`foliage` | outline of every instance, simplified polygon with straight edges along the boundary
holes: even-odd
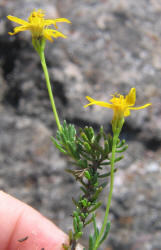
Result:
[[[95,133],[92,127],[87,127],[87,126],[79,131],[79,135],[77,135],[74,125],[68,124],[64,121],[61,131],[58,129],[56,138],[51,138],[54,145],[64,154],[70,157],[71,159],[70,163],[75,166],[73,169],[67,169],[66,171],[71,174],[72,174],[76,181],[79,181],[80,185],[80,188],[82,192],[77,199],[72,199],[75,206],[75,210],[73,213],[73,230],[69,230],[69,236],[70,242],[69,246],[64,245],[64,249],[75,249],[78,239],[83,235],[83,230],[88,224],[93,223],[94,227],[94,235],[90,236],[89,245],[89,249],[94,249],[92,248],[95,239],[98,233],[98,229],[96,227],[96,210],[101,206],[102,202],[99,200],[100,194],[109,182],[110,172],[111,174],[110,167],[111,162],[110,160],[112,151],[113,141],[112,136],[105,133],[103,127],[101,127],[99,132]],[[126,150],[125,140],[120,141],[118,138],[117,144],[117,148],[116,152],[121,153]],[[106,229],[102,238],[100,241],[100,245],[104,241],[108,234],[110,227],[110,222],[107,222]],[[120,161],[123,157],[122,155],[115,158],[115,162]],[[114,168],[114,172],[116,172],[118,168]]]

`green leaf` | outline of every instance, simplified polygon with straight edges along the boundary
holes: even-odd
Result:
[[[111,172],[109,172],[98,176],[98,178],[104,178],[110,176]],[[114,171],[115,172],[118,170],[115,168]]]
[[[84,213],[81,213],[81,218],[83,219],[87,218],[86,217]]]
[[[60,134],[62,142],[62,144],[66,145],[67,143],[67,139],[64,133],[61,132]]]
[[[110,165],[112,163],[110,161],[106,162],[108,161],[101,163],[99,164],[102,165]]]
[[[67,153],[60,144],[56,141],[54,137],[51,137],[51,139],[53,143],[59,150],[61,152],[64,154],[68,154]]]
[[[94,134],[95,136],[93,128],[91,127],[89,127],[90,140],[92,141],[94,138]]]
[[[83,222],[81,221],[79,221],[78,226],[78,230],[81,231],[83,227]]]
[[[88,163],[86,159],[79,159],[77,162],[79,166],[83,166],[81,167],[86,168],[88,167]]]
[[[89,200],[87,203],[88,208],[90,205],[91,207],[91,202]]]
[[[73,127],[70,123],[68,128],[69,138],[72,139],[73,139],[74,135],[74,132]]]
[[[96,225],[96,216],[93,212],[92,219],[93,217],[93,221],[94,233],[96,239],[99,233],[99,231]]]
[[[91,148],[89,144],[90,143],[84,142],[84,146],[88,153],[89,152],[91,151]]]
[[[60,131],[58,129],[56,133],[56,138],[57,138],[60,143],[61,141]]]
[[[116,153],[121,153],[125,151],[128,147],[128,145],[125,145],[122,149],[118,150],[116,150]]]
[[[103,167],[99,166],[97,168],[102,170],[102,168]]]
[[[108,134],[107,139],[108,137],[109,150],[111,153],[112,151],[113,139],[111,135],[112,134]]]
[[[87,160],[92,162],[94,160],[90,157],[89,157],[87,153],[82,151],[79,153]]]
[[[92,177],[92,184],[96,185],[95,186],[95,188],[98,184],[97,179],[98,175],[97,171]]]
[[[91,135],[90,134],[89,127],[85,126],[84,131],[89,141],[91,140]]]
[[[75,238],[76,240],[80,238],[83,234],[83,232],[78,232],[75,234]]]
[[[115,147],[120,148],[125,144],[126,141],[123,139],[123,140],[119,142],[119,140],[117,146]]]
[[[124,158],[123,154],[122,156],[115,158],[115,162],[117,162],[123,159]]]
[[[94,144],[98,144],[101,138],[101,133],[99,132],[96,136],[94,142]]]
[[[72,200],[75,206],[77,207],[78,205],[78,203],[73,197]]]
[[[109,144],[107,140],[105,140],[104,143],[104,155],[109,154],[110,150],[109,151],[110,147],[109,149]]]
[[[80,220],[79,217],[79,211],[77,212],[76,210],[74,213],[75,218],[76,216],[77,222],[78,224]]]
[[[78,212],[76,211],[74,211],[73,214],[74,217],[77,217],[78,216]]]
[[[84,174],[84,175],[89,181],[91,179],[91,175],[90,175],[89,171],[85,171]]]
[[[80,132],[82,133],[80,135],[85,142],[89,142],[88,138],[84,132]]]
[[[83,194],[87,194],[87,190],[83,187],[81,185],[80,189],[85,193]]]
[[[79,232],[78,231],[77,222],[77,218],[75,216],[73,219],[73,225],[75,233]]]
[[[88,211],[89,213],[94,212],[97,208],[101,206],[102,202],[98,202],[92,209]]]
[[[71,229],[70,229],[68,233],[69,237],[69,241],[71,241],[73,237],[73,233]]]
[[[110,176],[111,172],[109,172],[98,176],[98,178],[104,178]]]
[[[84,225],[85,226],[89,224],[93,221],[93,220],[92,216]]]
[[[82,203],[83,207],[87,207],[87,201],[88,200],[84,199],[80,201]]]
[[[108,184],[107,181],[105,182],[101,184],[100,183],[100,187],[105,188],[107,185]]]
[[[89,237],[89,250],[93,250],[94,244],[93,236],[91,234]]]
[[[77,152],[74,144],[69,141],[67,141],[67,145],[70,152],[73,157],[77,159],[79,158],[79,156],[78,152]]]
[[[95,201],[98,197],[100,193],[103,189],[101,185],[100,187],[98,187],[95,193],[91,198],[91,201]]]
[[[110,227],[111,223],[109,222],[107,222],[106,228],[103,236],[99,242],[99,247],[102,243],[107,237],[110,230]]]

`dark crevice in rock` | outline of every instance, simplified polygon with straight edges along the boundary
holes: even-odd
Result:
[[[68,100],[65,94],[64,85],[64,84],[58,81],[54,81],[54,82],[50,84],[53,86],[54,86],[53,89],[53,95],[55,92],[55,96],[57,96],[61,101],[61,102],[64,106],[68,105]]]
[[[4,104],[14,106],[12,107],[17,108],[19,104],[19,101],[22,95],[22,92],[19,86],[20,85],[14,85],[16,86],[10,87],[10,88],[5,94],[3,100],[3,102]]]
[[[152,138],[152,139],[145,141],[144,144],[146,148],[146,149],[154,151],[157,151],[160,147],[161,149],[161,141],[157,138]]]
[[[4,79],[7,79],[7,76],[13,71],[15,63],[15,59],[16,61],[19,53],[20,47],[20,42],[18,38],[16,37],[12,42],[11,40],[12,38],[7,37],[10,35],[3,35],[1,36],[0,37],[0,52],[2,63],[2,67]]]
[[[65,92],[64,87],[65,83],[55,80],[51,77],[52,73],[50,73],[50,68],[51,64],[49,60],[46,59],[47,69],[48,67],[49,74],[51,85],[52,91],[54,98],[57,97],[65,107],[66,106],[68,105],[68,100],[65,94]],[[38,91],[45,90],[46,94],[46,98],[48,99],[48,93],[45,80],[43,71],[42,67],[41,62],[38,62],[36,66],[36,70],[37,74],[36,79],[34,79],[36,87],[37,87]],[[37,57],[36,53],[35,54]]]
[[[3,76],[7,83],[11,81],[8,81],[8,80],[13,71],[15,66],[15,62],[19,56],[20,48],[21,46],[18,37],[15,37],[14,39],[7,34],[0,36],[0,51],[2,68],[2,72]],[[6,92],[3,98],[3,103],[8,105],[9,104],[17,108],[19,101],[19,99],[21,95],[21,91],[19,87],[14,84],[14,86],[9,86],[9,88]],[[10,31],[11,27],[10,27],[5,28]]]
[[[130,124],[125,121],[124,125],[123,126],[122,131],[120,135],[121,138],[126,140],[129,141],[133,141],[138,140],[139,132],[140,134],[141,130],[140,128],[134,128],[130,126]]]
[[[113,14],[118,20],[121,24],[125,24],[125,22],[129,19],[126,13],[122,11],[114,11]]]
[[[125,123],[122,130],[120,137],[121,139],[125,139],[127,142],[130,141],[138,141],[144,145],[147,150],[157,151],[160,147],[161,149],[161,140],[155,137],[148,140],[149,139],[142,138],[141,134],[142,130],[141,128],[137,128],[135,129],[129,125],[129,124],[125,122]]]
[[[124,210],[125,210],[129,209],[129,205],[128,207],[126,203],[125,203],[128,198],[122,197],[116,197],[115,200],[120,207]]]
[[[92,126],[95,131],[99,131],[100,125],[96,123],[93,122],[93,123],[86,120],[81,119],[77,118],[71,118],[73,119],[66,118],[65,121],[66,119],[67,123],[70,123],[75,125],[76,127],[83,128],[86,126]]]
[[[132,248],[131,244],[126,244],[125,242],[125,244],[118,242],[115,241],[117,240],[111,240],[112,249],[117,250],[127,250],[132,249]]]
[[[111,207],[110,210],[110,211],[113,216],[115,220],[119,220],[120,219],[120,215],[116,210]],[[104,209],[105,211],[105,206]]]

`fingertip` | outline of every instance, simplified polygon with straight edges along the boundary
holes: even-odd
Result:
[[[26,250],[33,249],[40,250],[44,248],[44,250],[62,250],[62,244],[66,242],[68,238],[66,234],[57,227],[50,221],[43,216],[38,212],[29,206],[24,203],[1,191],[0,192],[0,204],[2,204],[0,207],[1,229],[0,240],[1,250],[18,250],[16,249]]]

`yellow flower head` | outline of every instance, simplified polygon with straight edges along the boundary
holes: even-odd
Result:
[[[14,32],[9,32],[10,35],[14,35],[22,31],[28,30],[31,32],[33,40],[34,39],[38,39],[43,38],[47,39],[52,42],[53,42],[53,39],[51,38],[56,38],[61,37],[66,38],[66,36],[62,33],[57,30],[57,24],[58,22],[62,22],[71,23],[68,19],[64,18],[50,19],[44,19],[44,17],[45,15],[43,10],[40,9],[37,11],[34,10],[30,15],[28,19],[28,21],[23,20],[19,18],[10,15],[6,17],[8,18],[8,19],[16,23],[20,24],[20,26],[14,28]],[[52,25],[54,25],[55,29],[51,28],[47,28]]]
[[[90,103],[84,106],[85,107],[87,107],[91,105],[98,105],[104,107],[113,109],[114,113],[112,121],[112,125],[113,127],[117,127],[119,122],[122,120],[123,122],[125,117],[130,115],[130,110],[137,110],[145,108],[151,105],[150,103],[144,105],[139,107],[133,107],[135,104],[136,97],[136,93],[135,88],[131,88],[131,89],[128,95],[124,97],[123,95],[117,94],[113,95],[111,100],[109,101],[112,103],[108,103],[104,102],[95,100],[88,96],[86,97]]]

